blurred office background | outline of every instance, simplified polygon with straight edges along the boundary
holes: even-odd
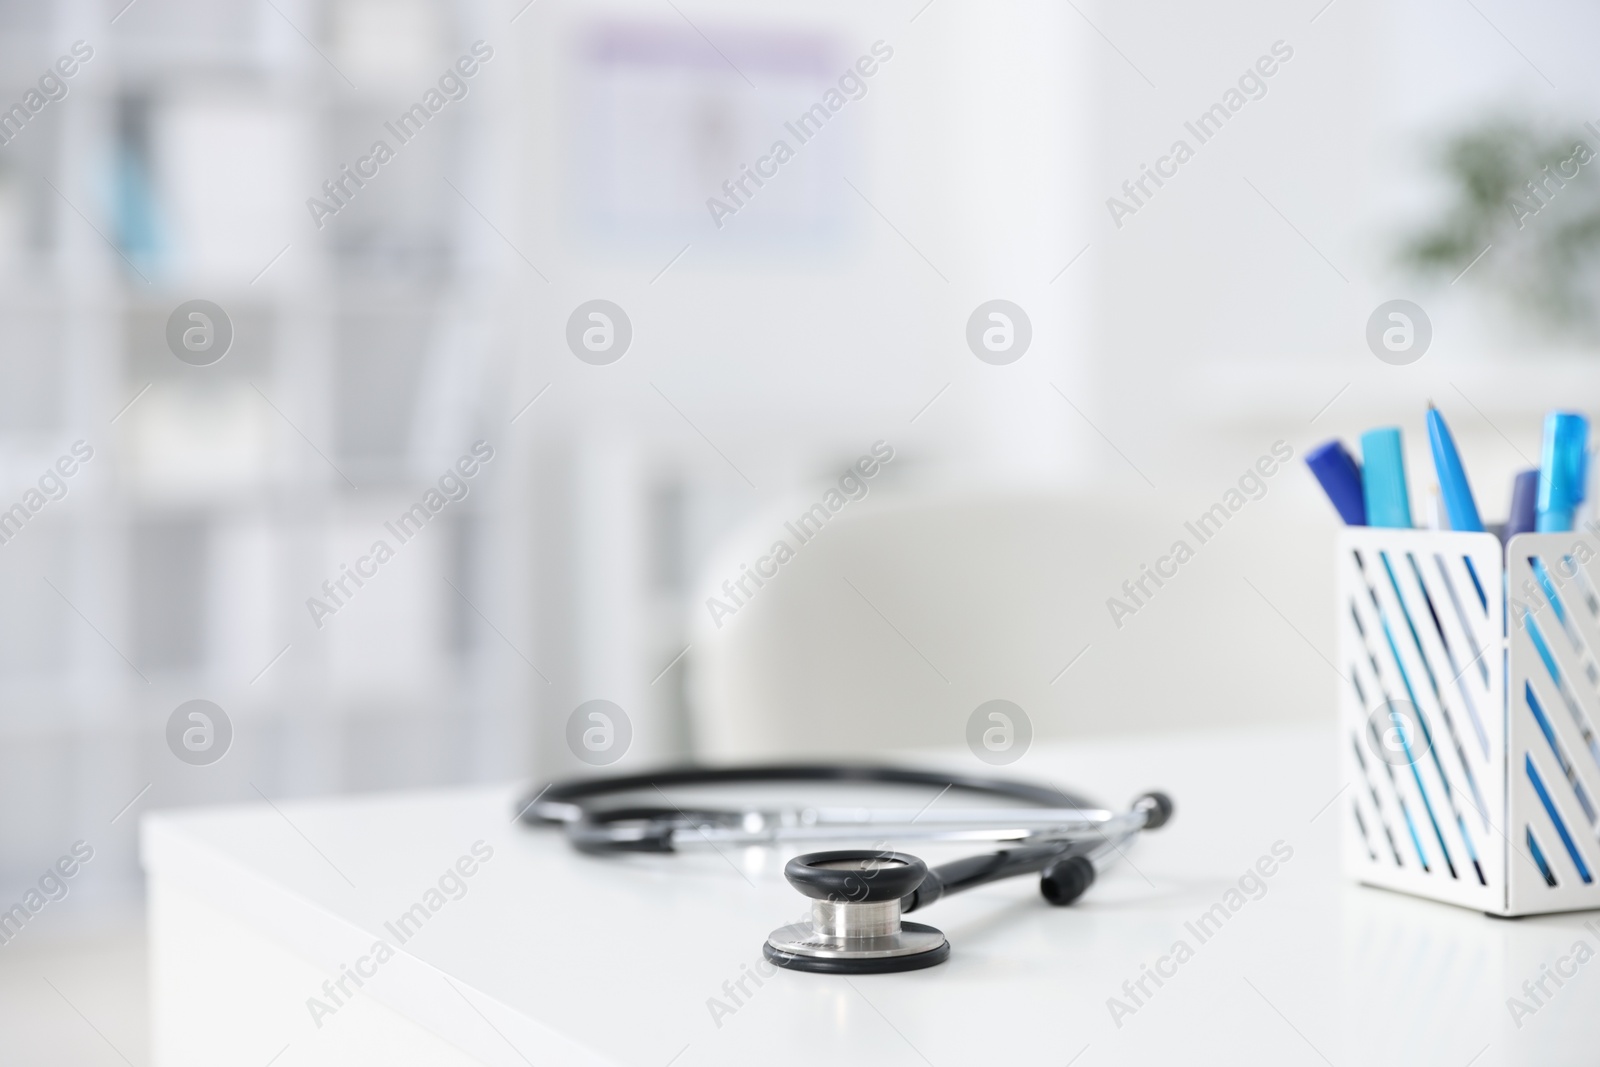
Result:
[[[0,551],[0,901],[12,901],[75,839],[93,842],[94,865],[0,961],[79,934],[121,947],[96,973],[138,979],[137,815],[150,808],[573,773],[565,721],[583,700],[614,700],[634,724],[627,767],[770,746],[783,730],[740,732],[739,721],[837,703],[859,727],[806,750],[955,745],[975,704],[1001,696],[1027,708],[1038,736],[1321,720],[1332,716],[1331,515],[1297,460],[1322,438],[1399,420],[1417,446],[1426,398],[1451,414],[1488,514],[1504,513],[1512,473],[1536,455],[1541,411],[1598,394],[1600,364],[1585,326],[1517,301],[1510,281],[1533,239],[1499,224],[1480,260],[1407,257],[1418,236],[1454,225],[1461,176],[1440,161],[1454,138],[1496,120],[1560,140],[1600,116],[1589,42],[1600,15],[1585,5],[1353,0],[1188,4],[575,2],[564,0],[12,0],[0,4],[0,105],[19,101],[79,39],[94,53],[0,150],[0,506],[10,507],[79,439],[95,454]],[[896,453],[839,523],[722,629],[710,624],[704,602],[880,439]],[[1280,440],[1297,456],[1142,612],[1116,627],[1105,604]],[[319,628],[306,605],[479,439],[495,450],[469,487]],[[880,40],[893,52],[823,130],[719,228],[704,204]],[[454,99],[319,228],[306,205],[481,40],[493,51]],[[1280,41],[1293,53],[1215,136],[1118,226],[1105,206]],[[1413,366],[1381,364],[1363,339],[1369,314],[1396,296],[1428,309],[1434,347]],[[193,768],[167,751],[167,717],[191,698],[223,706],[236,734],[224,760]],[[236,337],[220,363],[191,367],[167,348],[167,317],[193,298],[222,306]],[[972,309],[1000,297],[1026,309],[1034,339],[1013,365],[981,363],[964,340]],[[572,310],[597,297],[625,308],[634,338],[618,363],[582,363],[564,341]],[[1582,280],[1590,265],[1581,239],[1555,274]]]

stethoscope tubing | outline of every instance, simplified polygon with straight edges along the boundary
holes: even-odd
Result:
[[[800,763],[726,767],[681,767],[627,776],[578,779],[548,785],[521,809],[523,820],[536,823],[569,823],[587,814],[586,801],[614,794],[696,786],[820,782],[869,784],[918,785],[936,789],[951,789],[1016,800],[1038,808],[1066,807],[1091,811],[1097,806],[1069,792],[1021,781],[881,765],[841,763],[804,764]]]
[[[887,766],[844,764],[786,764],[747,767],[679,768],[622,777],[580,779],[546,786],[521,808],[524,822],[562,826],[574,847],[586,852],[664,852],[872,839],[884,844],[940,842],[1005,845],[1012,851],[999,865],[1008,869],[1035,860],[1044,863],[1071,855],[1085,856],[1100,870],[1152,820],[1152,810],[1139,804],[1121,813],[1100,807],[1058,788],[1020,781]],[[921,809],[854,806],[747,806],[709,810],[686,810],[672,803],[663,788],[817,782],[927,786],[940,791]],[[1025,803],[1027,807],[939,808],[934,805],[951,790]],[[668,805],[593,807],[601,798],[653,793]],[[988,853],[971,857],[975,869],[986,868]]]

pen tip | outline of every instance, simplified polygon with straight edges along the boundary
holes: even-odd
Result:
[[[1427,402],[1427,406],[1429,411],[1435,410],[1435,406],[1432,400],[1430,398]]]

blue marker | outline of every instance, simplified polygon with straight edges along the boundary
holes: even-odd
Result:
[[[1481,532],[1484,528],[1451,433],[1442,416],[1430,401],[1426,417],[1435,467],[1451,530]]]
[[[1314,449],[1306,455],[1305,461],[1323,488],[1344,522],[1352,526],[1366,526],[1367,520],[1360,466],[1341,441],[1332,440]]]
[[[1401,431],[1394,426],[1367,431],[1361,436],[1362,459],[1362,480],[1368,525],[1375,527],[1408,528],[1413,527],[1404,464]]]
[[[1536,527],[1539,532],[1561,532],[1573,530],[1575,507],[1584,500],[1588,422],[1583,415],[1566,412],[1550,412],[1545,421],[1537,509]]]
[[[1540,475],[1539,470],[1524,470],[1515,476],[1510,513],[1503,536],[1506,541],[1519,534],[1535,531]]]

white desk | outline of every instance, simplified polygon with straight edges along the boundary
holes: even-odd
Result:
[[[804,910],[772,854],[645,856],[616,862],[576,856],[557,835],[510,824],[515,786],[149,815],[142,852],[149,877],[156,1062],[162,1066],[302,1064],[622,1064],[648,1067],[747,1064],[1181,1064],[1592,1064],[1600,1060],[1600,961],[1590,960],[1518,1028],[1505,1002],[1582,940],[1600,950],[1584,914],[1509,921],[1345,883],[1337,870],[1336,821],[1349,816],[1338,792],[1331,730],[1229,733],[1035,748],[1014,770],[1118,803],[1153,785],[1173,793],[1179,815],[1073,908],[1049,908],[1026,877],[952,896],[914,917],[944,929],[954,947],[949,963],[922,972],[850,978],[779,971],[717,1025],[706,1002],[758,963],[765,934]],[[494,851],[449,899],[355,995],[315,1025],[306,1001],[366,953],[392,922],[480,839]],[[1280,839],[1294,855],[1204,944],[1187,928]],[[1136,1012],[1115,1024],[1107,1004],[1182,938],[1194,951]],[[975,770],[965,753],[950,764]]]

